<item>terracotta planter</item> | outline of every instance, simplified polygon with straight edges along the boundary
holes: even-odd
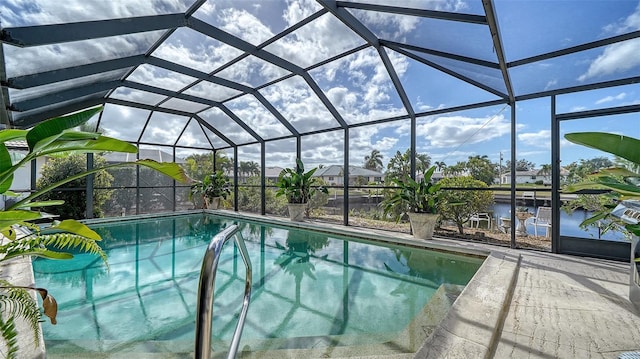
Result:
[[[409,217],[414,238],[419,239],[432,239],[434,229],[440,214],[422,213],[409,213]]]
[[[303,221],[305,213],[304,214],[307,204],[305,203],[289,203],[288,206],[289,216],[291,221],[296,221],[298,222]]]
[[[220,201],[220,197],[214,197],[212,198],[205,198],[205,204],[207,209],[211,209],[213,210],[218,209]]]

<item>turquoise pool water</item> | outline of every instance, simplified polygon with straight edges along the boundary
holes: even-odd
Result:
[[[33,265],[37,285],[49,289],[59,303],[58,325],[42,324],[48,354],[130,351],[187,353],[193,351],[197,286],[202,257],[210,239],[226,225],[239,223],[253,266],[253,293],[240,348],[255,350],[287,349],[337,345],[368,345],[388,342],[404,331],[424,312],[434,293],[445,284],[465,286],[483,262],[482,258],[358,240],[330,234],[248,222],[217,216],[197,214],[107,223],[91,226],[103,236],[103,246],[109,256],[109,271],[96,256],[80,254],[70,261],[34,260]],[[231,241],[224,246],[216,281],[213,327],[214,348],[226,350],[236,324],[244,288],[244,266],[235,244]],[[416,349],[398,348],[397,353]]]

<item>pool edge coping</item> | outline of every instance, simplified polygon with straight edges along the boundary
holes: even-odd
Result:
[[[415,354],[416,359],[453,357],[451,358],[491,358],[501,335],[504,322],[509,309],[514,289],[516,284],[522,255],[496,251],[491,253],[483,265],[465,288],[443,320]],[[504,285],[496,286],[496,282]]]

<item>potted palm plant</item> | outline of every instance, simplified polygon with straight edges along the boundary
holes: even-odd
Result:
[[[327,188],[323,186],[313,187],[317,180],[312,177],[318,168],[314,168],[305,173],[304,166],[301,160],[297,158],[296,163],[296,168],[287,168],[282,171],[279,176],[276,185],[278,189],[275,196],[286,196],[288,203],[289,216],[292,221],[302,221],[310,198],[318,191],[328,194]]]
[[[202,181],[197,182],[191,185],[189,196],[197,208],[217,209],[219,207],[220,199],[226,199],[230,192],[230,185],[229,180],[222,170],[218,170],[212,174],[205,175]]]
[[[405,212],[408,214],[413,234],[416,239],[431,239],[436,224],[439,217],[438,208],[444,200],[440,191],[440,185],[431,182],[431,178],[436,168],[434,165],[426,171],[423,178],[417,181],[408,176],[401,179],[391,179],[397,188],[381,202],[385,215],[392,213],[396,213],[396,220],[399,220]]]

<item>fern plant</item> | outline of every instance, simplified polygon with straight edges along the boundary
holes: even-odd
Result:
[[[0,270],[3,262],[22,256],[36,256],[51,259],[70,259],[74,256],[65,250],[76,250],[99,255],[106,264],[106,255],[98,243],[101,239],[99,235],[85,225],[75,220],[52,221],[52,216],[32,209],[60,205],[63,201],[58,200],[36,201],[38,197],[64,184],[108,168],[129,165],[142,165],[160,172],[180,182],[189,182],[183,170],[175,163],[161,163],[151,160],[139,160],[135,162],[107,165],[82,172],[42,188],[11,205],[0,212]],[[17,196],[9,190],[13,181],[13,175],[18,168],[41,156],[51,156],[108,151],[130,153],[137,153],[137,147],[129,143],[92,132],[80,132],[72,129],[85,123],[95,114],[101,111],[103,107],[97,107],[74,114],[44,121],[29,130],[7,129],[0,131],[0,193],[9,196]],[[38,346],[40,313],[40,309],[30,292],[34,291],[40,294],[45,315],[49,317],[52,324],[56,324],[57,302],[44,288],[16,286],[6,281],[0,281],[0,339],[7,346],[6,358],[15,358],[18,354],[15,320],[20,317],[30,324],[34,334],[34,344]],[[28,154],[17,163],[13,163],[5,142],[18,140],[26,141],[28,146]],[[37,221],[49,220],[49,225],[33,224]],[[22,227],[27,231],[16,231]]]

